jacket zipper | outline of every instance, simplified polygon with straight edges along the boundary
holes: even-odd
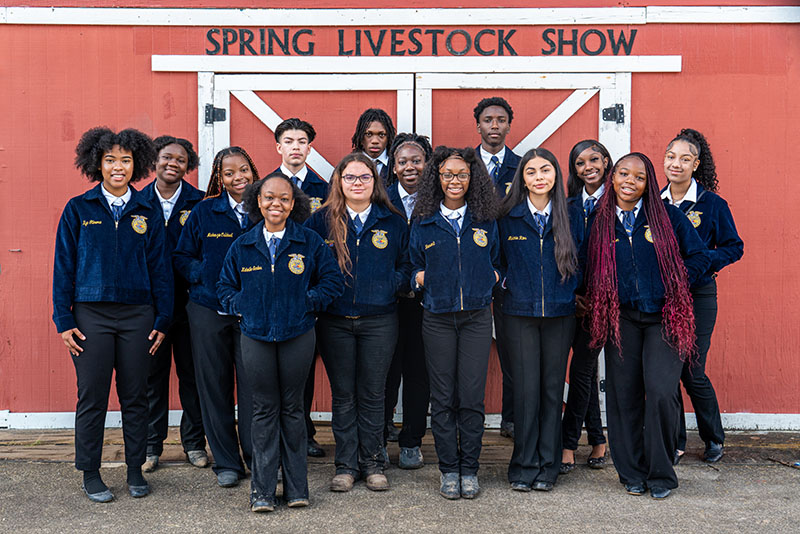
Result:
[[[460,311],[464,311],[463,297],[462,274],[461,256],[460,243],[460,236],[456,235],[458,253],[459,271],[459,282],[460,304]]]
[[[357,275],[358,256],[360,241],[360,237],[357,237],[356,242],[356,254],[355,261],[353,265],[353,305],[357,304],[356,303],[356,284],[357,278],[356,273]]]
[[[540,264],[541,286],[541,291],[542,317],[544,317],[544,286],[543,263],[543,236],[540,235]]]
[[[638,275],[638,270],[636,264],[634,251],[632,243],[632,235],[628,236],[629,242],[631,249],[631,254],[634,271],[634,279],[636,291],[636,297],[639,298]]]

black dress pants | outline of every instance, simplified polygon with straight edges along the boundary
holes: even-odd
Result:
[[[245,470],[239,451],[240,443],[245,465],[250,466],[252,453],[251,427],[252,411],[252,398],[241,359],[240,332],[238,318],[230,315],[220,315],[214,310],[191,301],[186,305],[191,331],[195,373],[202,414],[203,423],[208,443],[214,458],[214,473],[231,470],[244,476]],[[234,393],[235,386],[238,403],[238,437],[237,434]]]
[[[150,355],[148,351],[152,341],[147,339],[153,327],[154,313],[151,305],[134,305],[106,302],[82,303],[74,303],[73,313],[78,328],[87,339],[76,341],[84,350],[77,356],[72,356],[77,378],[78,399],[76,407],[75,432],[76,468],[80,470],[95,470],[100,469],[106,416],[112,377],[112,373],[116,370],[116,387],[122,414],[122,425],[126,464],[130,467],[140,467],[145,461],[147,437],[147,379]]]
[[[188,320],[184,309],[177,309],[175,318],[156,354],[151,359],[147,387],[149,410],[149,418],[147,448],[147,454],[160,456],[163,451],[163,443],[167,436],[168,430],[169,396],[169,383],[171,363],[174,358],[178,384],[178,392],[183,412],[180,424],[181,443],[185,452],[196,450],[205,450],[206,442],[192,356],[191,338]]]
[[[603,430],[599,401],[599,394],[597,380],[599,348],[593,350],[589,346],[591,335],[584,327],[583,318],[575,318],[575,332],[572,344],[572,358],[569,368],[569,389],[567,401],[562,420],[562,448],[573,451],[577,449],[582,427],[585,423],[589,444],[593,446],[607,443]]]
[[[458,473],[462,476],[474,475],[478,473],[485,415],[485,390],[492,335],[492,314],[488,306],[484,309],[436,314],[425,310],[422,330],[431,394],[431,425],[441,473]]]
[[[252,391],[252,471],[251,490],[254,497],[275,501],[278,467],[282,465],[285,500],[307,499],[309,495],[307,477],[307,440],[303,397],[306,381],[314,355],[315,335],[313,328],[300,336],[280,342],[266,342],[250,338],[241,334],[242,360]]]
[[[319,355],[316,347],[314,351],[315,352],[310,365],[311,365],[304,388],[303,402],[304,406],[304,417],[308,441],[316,434],[315,426],[311,418],[311,411],[315,389],[315,382],[316,366]]]
[[[685,362],[681,376],[681,380],[691,400],[695,411],[700,438],[707,444],[711,442],[723,444],[725,437],[720,411],[714,388],[705,371],[706,362],[717,315],[717,290],[716,281],[692,291],[694,306],[697,351],[696,358]],[[686,450],[686,430],[682,396],[679,391],[679,399],[681,407],[681,415],[677,449]]]
[[[623,307],[620,311],[621,352],[613,343],[606,344],[605,351],[608,392],[607,401],[608,431],[612,458],[622,484],[645,484],[650,488],[656,487],[672,489],[679,485],[672,462],[677,443],[679,408],[677,392],[683,363],[674,349],[664,341],[661,313],[650,314]]]
[[[501,421],[504,423],[514,423],[514,406],[513,367],[507,346],[504,323],[505,316],[502,305],[504,296],[504,289],[498,284],[493,291],[493,314],[495,338],[495,342],[502,375],[502,388]]]
[[[555,483],[559,472],[561,456],[561,412],[567,363],[575,325],[574,316],[541,318],[505,315],[505,338],[512,364],[514,384],[515,418],[514,448],[508,470],[509,482],[521,482],[531,485],[535,482]]]
[[[387,373],[394,353],[398,335],[397,313],[357,317],[345,317],[328,314],[320,314],[317,328],[323,360],[330,380],[332,393],[332,428],[336,444],[335,455],[336,474],[350,474],[356,477],[383,472],[384,399]]]
[[[429,386],[422,335],[423,309],[418,298],[400,298],[398,304],[399,335],[397,345],[387,379],[385,402],[385,419],[387,424],[392,421],[394,408],[397,403],[398,393],[402,378],[403,395],[402,399],[403,411],[403,422],[398,441],[401,448],[420,447],[427,428],[427,415],[430,396]]]

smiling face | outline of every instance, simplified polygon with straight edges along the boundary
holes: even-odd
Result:
[[[124,195],[128,188],[128,184],[131,179],[134,168],[134,161],[132,152],[115,144],[110,150],[104,153],[101,161],[100,168],[103,178],[103,186],[107,191],[115,196],[120,196]]]
[[[490,152],[495,153],[504,146],[506,137],[510,130],[510,122],[508,113],[502,106],[488,106],[479,114],[477,128],[480,135],[484,149]]]
[[[182,180],[188,170],[188,155],[183,146],[173,143],[162,148],[158,155],[158,159],[156,165],[156,176],[159,181],[165,184],[176,184]]]
[[[287,220],[294,206],[294,200],[292,187],[288,181],[282,178],[271,178],[263,183],[259,192],[258,199],[258,205],[261,213],[264,218],[267,230],[271,232],[276,232],[282,230],[285,226]]]
[[[444,195],[444,205],[449,209],[457,209],[465,204],[465,196],[469,186],[470,178],[470,168],[462,158],[452,157],[445,160],[439,167],[439,174],[440,182]]]
[[[231,154],[223,158],[221,165],[221,171],[223,187],[237,203],[241,202],[243,192],[247,185],[251,184],[254,180],[252,170],[246,158],[240,154]]]
[[[308,136],[305,131],[293,129],[294,130],[288,130],[282,134],[279,141],[276,146],[278,152],[281,156],[283,164],[292,171],[300,170],[305,163],[311,149],[311,145]]]
[[[352,161],[346,165],[343,170],[341,183],[344,196],[347,204],[353,208],[355,206],[362,206],[369,203],[371,199],[374,187],[374,181],[372,173],[369,167],[365,164],[359,161]],[[361,177],[350,183],[347,181],[352,177]]]
[[[378,158],[386,148],[388,140],[388,132],[382,123],[378,121],[373,121],[368,126],[362,141],[365,152],[373,159]]]
[[[637,157],[628,157],[619,162],[613,176],[613,185],[617,200],[617,205],[624,210],[628,210],[633,209],[645,192],[647,184],[647,178],[645,164]]]
[[[417,146],[411,144],[407,144],[400,147],[395,153],[394,171],[398,178],[401,186],[409,193],[414,193],[417,189],[419,179],[422,175],[425,163],[425,159],[424,152]]]
[[[664,162],[664,171],[667,178],[671,184],[682,185],[690,181],[693,173],[696,170],[700,163],[696,147],[686,141],[678,139],[666,151]]]
[[[605,174],[605,170],[609,162],[608,158],[598,151],[593,147],[589,147],[580,153],[576,159],[574,164],[575,168],[575,174],[584,182],[587,192],[591,195],[599,188],[603,181]]]
[[[535,157],[528,161],[523,170],[523,176],[528,194],[532,203],[538,207],[542,202],[544,207],[550,199],[550,193],[554,186],[556,175],[556,171],[553,165],[546,159],[542,157]]]

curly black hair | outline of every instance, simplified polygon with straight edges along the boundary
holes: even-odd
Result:
[[[116,146],[131,152],[133,156],[134,166],[130,182],[134,183],[148,176],[154,170],[157,153],[152,140],[149,136],[135,129],[125,129],[117,133],[106,127],[95,127],[85,132],[81,137],[75,149],[76,154],[75,165],[90,181],[103,182],[101,162],[104,155]]]
[[[279,178],[285,180],[290,186],[292,190],[294,201],[294,206],[289,216],[290,219],[300,224],[304,223],[311,215],[310,199],[300,188],[291,181],[291,179],[280,172],[274,172],[246,187],[242,198],[243,206],[247,213],[250,220],[257,223],[264,219],[258,204],[258,196],[263,185],[269,180]]]
[[[405,144],[412,144],[418,146],[423,152],[426,163],[431,158],[433,151],[428,137],[414,133],[398,133],[388,151],[388,167],[389,171],[387,177],[386,184],[390,185],[398,180],[394,170],[395,162],[395,154],[400,147]]]
[[[682,140],[688,143],[697,150],[696,156],[699,158],[699,164],[691,176],[708,191],[717,192],[718,188],[718,182],[715,164],[713,158],[709,145],[705,137],[699,131],[688,128],[684,128],[679,133],[668,145],[667,150],[669,150],[676,141]]]
[[[503,97],[491,97],[482,99],[476,106],[473,111],[474,117],[478,124],[480,115],[487,107],[494,106],[498,106],[504,108],[508,115],[508,121],[510,125],[513,120],[513,111],[509,103]]]
[[[582,152],[589,148],[593,149],[608,160],[604,170],[603,178],[601,183],[605,183],[607,177],[613,167],[614,163],[609,152],[605,146],[598,141],[590,139],[586,139],[579,142],[574,145],[569,154],[568,163],[568,179],[567,186],[569,198],[580,194],[582,189],[585,185],[582,179],[577,176],[576,168],[576,161]]]
[[[364,151],[363,140],[368,128],[371,123],[376,121],[381,123],[387,131],[387,147],[392,145],[396,132],[392,119],[384,110],[376,108],[371,108],[364,111],[359,118],[357,123],[356,128],[351,140],[353,151]]]
[[[439,212],[444,196],[439,174],[440,167],[446,160],[452,157],[463,159],[470,169],[470,180],[465,196],[472,218],[477,222],[489,221],[496,219],[499,211],[499,203],[494,185],[482,161],[478,159],[474,148],[453,148],[439,145],[434,151],[432,157],[427,162],[420,181],[413,217],[423,219]]]
[[[307,135],[309,143],[313,142],[316,136],[315,128],[308,122],[297,118],[290,118],[281,122],[274,131],[274,135],[276,142],[280,142],[280,138],[287,130],[298,130],[303,131]]]
[[[153,142],[158,155],[163,148],[171,144],[177,144],[184,148],[188,156],[187,163],[187,172],[190,172],[197,168],[199,161],[198,155],[195,151],[192,143],[186,139],[167,135],[157,137]]]

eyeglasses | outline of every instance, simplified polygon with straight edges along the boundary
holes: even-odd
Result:
[[[372,174],[354,175],[350,174],[342,175],[342,182],[349,184],[354,184],[358,179],[362,184],[366,184],[373,180]]]
[[[447,172],[439,173],[441,180],[445,182],[452,182],[456,178],[461,182],[465,182],[469,181],[470,177],[470,173],[463,173],[455,174]]]

